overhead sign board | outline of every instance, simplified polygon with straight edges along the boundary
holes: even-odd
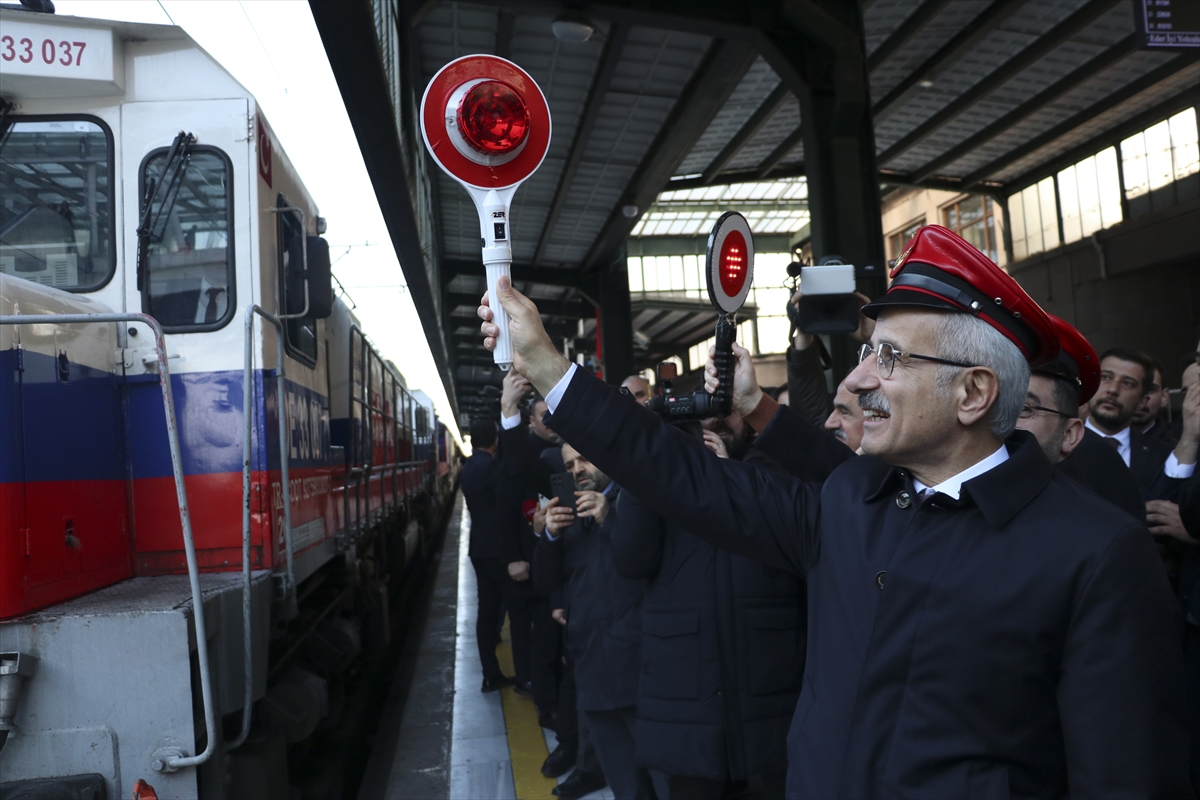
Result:
[[[1135,16],[1142,47],[1149,49],[1182,49],[1187,50],[1200,48],[1200,0],[1135,0]]]

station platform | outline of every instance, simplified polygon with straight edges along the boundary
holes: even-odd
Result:
[[[494,693],[481,693],[482,674],[476,644],[476,579],[467,554],[471,519],[459,492],[438,561],[432,590],[418,609],[420,624],[411,633],[396,671],[359,792],[360,800],[449,797],[453,800],[555,800],[551,790],[571,773],[557,780],[544,777],[539,768],[557,743],[553,732],[539,727],[534,702],[506,687]],[[497,652],[504,674],[514,674],[507,624]],[[587,800],[613,800],[607,788],[586,796]]]

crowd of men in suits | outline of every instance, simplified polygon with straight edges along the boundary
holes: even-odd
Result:
[[[560,744],[542,767],[547,776],[571,775],[554,793],[571,800],[608,784],[617,798],[824,797],[1193,796],[1200,783],[1200,473],[1200,343],[1183,372],[1183,408],[1173,414],[1162,365],[1135,349],[1115,348],[1099,354],[1072,325],[1044,313],[1007,275],[954,233],[931,225],[921,230],[894,269],[889,293],[862,308],[860,365],[830,394],[815,339],[797,330],[788,350],[787,408],[759,387],[748,352],[735,344],[734,412],[690,436],[641,407],[652,395],[646,379],[631,375],[617,391],[561,359],[544,333],[534,304],[504,284],[497,299],[509,312],[516,365],[505,377],[499,419],[477,419],[470,428],[474,452],[462,470],[462,488],[472,518],[470,554],[479,583],[478,639],[486,692],[508,684],[531,697]],[[502,675],[494,649],[505,609],[511,624],[516,676]],[[486,347],[494,344],[488,297],[480,310]],[[574,498],[554,489],[562,472],[574,476]],[[704,376],[710,392],[720,385],[711,360]],[[542,398],[521,409],[531,388]]]

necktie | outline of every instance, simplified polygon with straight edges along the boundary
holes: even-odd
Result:
[[[1106,443],[1112,446],[1113,449],[1119,452],[1121,445],[1120,440],[1114,437],[1102,437]]]
[[[217,319],[217,299],[225,290],[221,288],[211,287],[206,292],[208,301],[204,317],[204,323],[214,323]]]

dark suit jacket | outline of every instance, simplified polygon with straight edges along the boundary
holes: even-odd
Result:
[[[1200,470],[1197,470],[1189,480],[1185,482],[1180,494],[1180,507],[1181,517],[1185,527],[1194,538],[1200,539]]]
[[[1145,522],[1145,506],[1140,489],[1131,471],[1125,464],[1119,453],[1099,435],[1085,427],[1084,436],[1074,452],[1058,464],[1058,469],[1136,519]]]
[[[1131,430],[1130,448],[1131,456],[1129,467],[1145,500],[1159,499],[1176,500],[1182,480],[1166,477],[1164,470],[1165,464],[1174,447],[1161,440]]]
[[[804,683],[788,739],[790,797],[1035,797],[1192,797],[1188,781],[1179,611],[1146,528],[1054,470],[1031,435],[1019,431],[1007,442],[1010,460],[965,483],[959,501],[940,495],[918,503],[909,472],[867,456],[847,460],[820,486],[710,455],[699,443],[665,425],[652,413],[577,370],[550,424],[604,472],[660,513],[720,547],[807,577],[809,594],[808,655]]]
[[[639,669],[639,648],[645,580],[625,578],[615,567],[611,537],[620,524],[618,508],[620,491],[616,487],[610,495],[610,510],[603,524],[598,525],[589,519],[578,519],[555,540],[540,537],[534,556],[533,579],[539,590],[549,592],[565,586],[565,607],[567,618],[567,648],[575,669],[578,708],[589,711],[631,708],[636,704]]]
[[[629,492],[622,494],[620,524],[612,534],[614,561],[624,575],[648,579],[642,624],[640,682],[638,689],[636,740],[639,763],[669,774],[704,777],[716,780],[741,780],[753,775],[783,771],[787,764],[785,738],[803,676],[805,639],[804,584],[798,575],[720,550],[650,509]]]
[[[470,558],[496,558],[507,564],[524,559],[514,522],[512,509],[502,502],[502,488],[504,477],[500,460],[481,450],[476,450],[464,463],[460,473],[460,484],[471,519],[469,554]]]

